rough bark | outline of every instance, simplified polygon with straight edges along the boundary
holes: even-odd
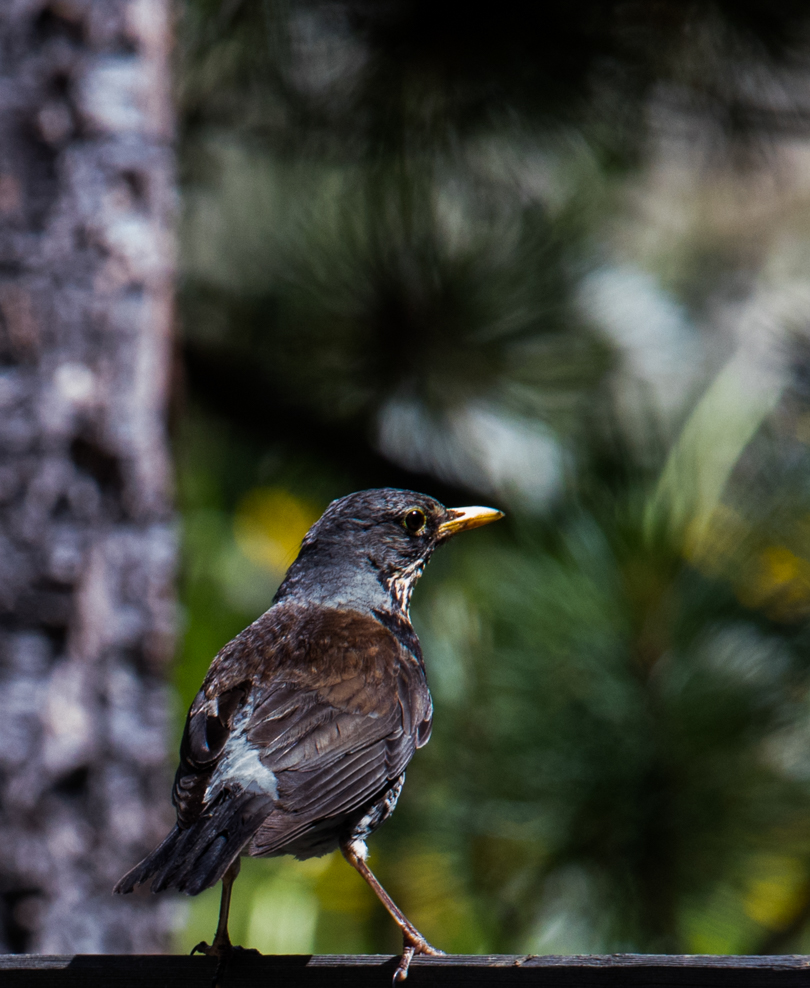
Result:
[[[165,831],[167,809],[165,763],[167,696],[163,676],[172,641],[174,542],[170,505],[170,472],[164,423],[171,316],[173,175],[171,106],[168,80],[169,0],[3,0],[0,4],[0,950],[62,953],[153,951],[165,948],[172,903],[149,897],[112,897],[112,884]]]

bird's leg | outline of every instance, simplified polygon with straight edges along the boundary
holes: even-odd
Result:
[[[365,843],[356,840],[347,842],[341,845],[341,852],[351,866],[356,869],[372,889],[402,932],[403,938],[403,954],[393,978],[394,984],[407,978],[408,968],[415,953],[442,957],[443,952],[432,946],[413,925],[396,905],[367,865],[365,858],[367,853]]]
[[[203,940],[192,949],[191,954],[198,952],[219,958],[221,964],[233,950],[228,931],[228,919],[233,885],[240,871],[241,864],[238,856],[222,877],[222,890],[218,923],[215,938],[210,946]]]

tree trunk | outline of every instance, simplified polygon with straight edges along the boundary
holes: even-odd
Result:
[[[0,950],[50,953],[156,951],[166,948],[173,904],[157,897],[112,897],[111,886],[165,832],[168,810],[165,764],[168,704],[164,675],[173,637],[175,542],[170,505],[170,472],[164,421],[171,328],[173,168],[169,61],[169,0],[1,0],[0,5]]]

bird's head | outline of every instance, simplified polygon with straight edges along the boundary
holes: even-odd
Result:
[[[486,507],[447,508],[435,499],[413,491],[385,488],[358,492],[332,502],[303,540],[300,552],[276,598],[281,598],[297,588],[317,591],[320,586],[329,597],[322,602],[346,602],[379,596],[381,590],[399,609],[407,613],[412,589],[435,548],[458,532],[484,525],[503,517],[502,512]]]

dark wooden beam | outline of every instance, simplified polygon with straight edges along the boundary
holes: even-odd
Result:
[[[810,956],[695,956],[622,954],[602,956],[535,956],[483,955],[414,959],[407,986],[541,986],[545,988],[625,988],[663,988],[676,985],[694,988],[806,988],[810,983]],[[4,988],[167,988],[211,988],[216,963],[210,958],[167,955],[88,955],[64,956],[5,955],[0,956],[0,982]],[[222,988],[376,988],[389,988],[398,958],[384,955],[349,956],[319,955],[262,956],[245,951],[230,963],[222,978]]]

